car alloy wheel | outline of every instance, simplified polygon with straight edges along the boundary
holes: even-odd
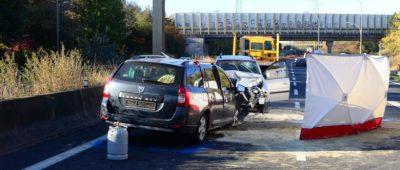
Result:
[[[198,127],[198,131],[197,133],[199,142],[201,142],[205,139],[207,128],[206,119],[203,115],[200,119]]]
[[[236,111],[233,117],[233,121],[231,125],[232,127],[240,125],[239,124],[239,111]]]

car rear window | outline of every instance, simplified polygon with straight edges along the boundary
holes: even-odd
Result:
[[[114,77],[116,79],[133,82],[148,83],[158,84],[173,85],[177,85],[179,82],[182,73],[181,68],[173,66],[162,64],[155,63],[137,62],[125,62],[117,72]]]
[[[186,81],[187,79],[187,85],[189,85],[193,87],[204,87],[204,81],[201,72],[200,67],[196,66],[187,69],[187,76]]]

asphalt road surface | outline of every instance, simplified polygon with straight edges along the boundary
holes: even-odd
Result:
[[[352,169],[398,169],[400,156],[400,85],[392,84],[390,86],[385,116],[381,128],[372,131],[350,136],[321,140],[299,141],[299,136],[304,107],[306,71],[304,67],[294,67],[289,60],[289,74],[291,82],[290,100],[272,103],[270,112],[265,114],[249,114],[244,123],[236,128],[227,128],[219,129],[210,133],[208,141],[200,145],[189,145],[184,138],[173,134],[142,130],[135,130],[130,133],[129,140],[129,159],[122,161],[113,161],[106,158],[107,149],[105,136],[108,126],[102,123],[92,127],[61,135],[56,138],[28,148],[0,157],[0,169],[39,169],[43,168],[54,169],[185,169],[226,169],[230,168],[241,169]]]

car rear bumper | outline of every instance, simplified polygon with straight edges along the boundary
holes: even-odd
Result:
[[[186,111],[187,113],[187,108],[178,108],[173,117],[169,119],[142,118],[133,115],[123,114],[115,113],[117,114],[108,114],[106,122],[112,124],[119,124],[120,126],[146,129],[160,131],[167,132],[186,133],[184,134],[194,133],[197,125],[188,122]]]
[[[140,125],[141,124],[123,123],[117,121],[113,121],[107,120],[106,122],[110,124],[116,125],[119,124],[119,126],[128,127],[138,128],[152,130],[158,131],[175,133],[190,134],[194,133],[196,129],[196,126],[194,125],[186,125],[180,128],[168,128],[152,126]]]

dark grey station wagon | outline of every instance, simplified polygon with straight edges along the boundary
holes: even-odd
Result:
[[[101,106],[101,118],[110,123],[118,123],[123,126],[141,128],[169,132],[175,132],[185,134],[190,134],[191,139],[195,142],[199,143],[206,140],[206,131],[227,125],[237,125],[238,119],[238,107],[236,103],[236,89],[220,67],[215,65],[196,61],[161,58],[162,59],[150,59],[128,60],[123,63],[115,70],[110,79],[106,82],[103,94],[103,100]]]

